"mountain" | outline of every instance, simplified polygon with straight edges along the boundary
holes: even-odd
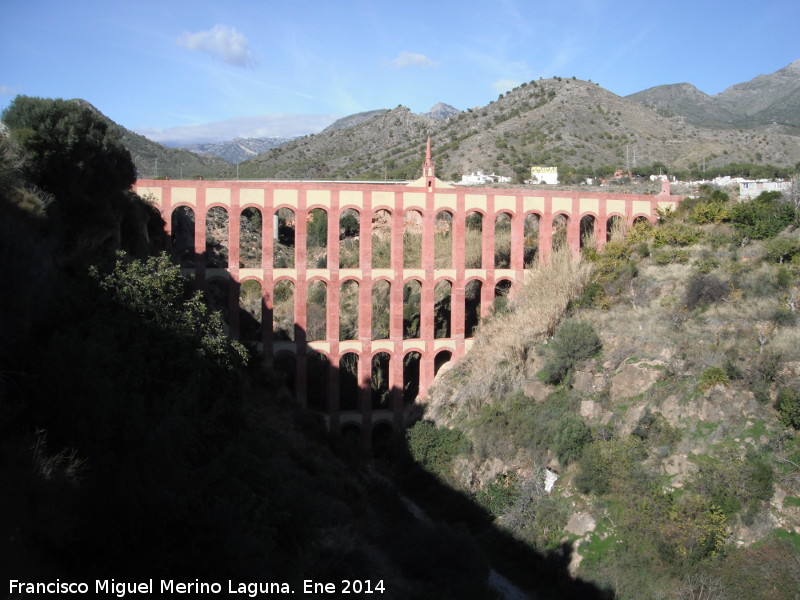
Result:
[[[88,107],[110,124],[120,134],[123,143],[130,153],[140,177],[166,177],[171,178],[212,177],[230,165],[228,161],[213,155],[199,155],[188,150],[169,148],[151,140],[116,123],[88,102],[81,99],[74,99],[75,103]]]
[[[197,154],[204,154],[213,155],[222,158],[228,162],[235,164],[254,157],[297,138],[298,137],[238,138],[230,141],[217,143],[198,144],[185,147],[185,149]]]
[[[323,130],[323,132],[336,131],[347,129],[354,127],[370,120],[377,116],[381,115],[389,111],[386,109],[378,109],[375,110],[358,113],[339,119]]]
[[[664,112],[684,117],[690,123],[704,127],[754,128],[774,124],[784,126],[794,133],[800,132],[800,58],[789,65],[771,74],[760,75],[749,81],[731,86],[720,94],[709,96],[687,83],[657,86],[628,96],[628,98]]]
[[[438,103],[431,108],[431,109],[428,113],[424,113],[424,115],[431,119],[439,121],[444,121],[451,117],[461,113],[461,111],[445,103]]]
[[[438,176],[443,179],[459,179],[463,173],[479,169],[524,179],[533,164],[558,165],[562,179],[660,163],[671,171],[717,167],[733,163],[753,163],[792,167],[800,160],[800,136],[786,134],[774,126],[764,130],[739,130],[694,126],[687,117],[664,113],[634,99],[620,97],[591,82],[557,77],[523,84],[485,107],[467,110],[440,122],[414,113],[403,106],[371,116],[362,112],[348,128],[332,128],[288,143],[240,165],[240,175],[259,178],[411,179],[418,177],[426,137],[431,135]],[[670,88],[684,105],[700,105],[699,112],[711,112],[710,106],[703,107],[703,95],[689,85]]]

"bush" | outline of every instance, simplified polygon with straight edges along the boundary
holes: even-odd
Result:
[[[795,210],[791,203],[783,201],[780,192],[765,192],[748,202],[741,202],[731,207],[729,214],[732,223],[748,237],[756,239],[767,239],[773,237],[793,222],[795,215]]]
[[[724,282],[712,275],[700,273],[691,278],[687,287],[685,302],[687,308],[691,310],[699,306],[706,306],[727,298],[730,292],[730,287],[728,283]]]
[[[700,376],[698,386],[701,390],[706,390],[716,385],[727,385],[729,381],[728,375],[724,369],[716,366],[712,366],[705,369]]]
[[[426,469],[444,480],[450,480],[453,462],[457,455],[468,450],[468,440],[460,430],[443,427],[438,427],[430,421],[420,421],[407,431],[408,446],[414,460]]]
[[[707,457],[698,457],[698,471],[691,480],[691,486],[714,505],[719,507],[728,518],[732,518],[735,514],[744,509],[751,515],[773,496],[774,475],[771,467],[765,458],[750,449],[742,459],[736,450],[726,450],[719,456]]]
[[[768,240],[764,243],[765,255],[768,260],[779,263],[789,262],[795,255],[800,254],[800,241],[787,237],[776,237]]]
[[[561,383],[577,364],[595,355],[600,351],[602,344],[593,327],[590,323],[571,319],[566,319],[558,328],[554,336],[546,347],[546,360],[540,375],[543,381],[552,384]]]
[[[567,413],[557,422],[553,449],[562,465],[567,465],[579,459],[583,453],[584,447],[592,441],[592,436],[591,432],[582,419],[577,415],[573,413]]]
[[[779,393],[775,403],[775,407],[778,412],[781,423],[788,427],[796,429],[800,429],[800,389],[794,388],[782,388]]]

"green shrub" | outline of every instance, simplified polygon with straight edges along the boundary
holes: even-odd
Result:
[[[773,496],[774,474],[770,465],[765,458],[750,449],[742,459],[737,450],[724,450],[719,456],[698,456],[698,470],[691,480],[691,487],[721,509],[729,519],[744,509],[751,515]]]
[[[663,266],[674,263],[679,264],[685,264],[689,262],[690,254],[688,251],[676,248],[664,248],[653,253],[653,260],[656,265]]]
[[[648,408],[639,420],[631,434],[646,442],[653,447],[672,446],[680,440],[681,435],[679,430],[669,424],[662,414],[652,412]]]
[[[581,493],[592,493],[603,495],[612,492],[626,492],[633,488],[642,477],[642,461],[646,458],[647,454],[642,441],[633,435],[623,439],[599,440],[592,442],[585,447],[581,457],[578,462],[578,472],[575,477],[574,484]]]
[[[553,445],[553,450],[561,463],[567,465],[579,459],[583,453],[584,447],[592,441],[592,435],[590,430],[581,418],[577,415],[573,413],[567,413],[557,422],[555,437]]]
[[[784,388],[779,391],[775,404],[775,407],[778,412],[781,423],[788,427],[796,429],[800,429],[800,389],[794,388]]]
[[[479,503],[496,517],[501,516],[507,509],[513,505],[518,495],[517,488],[517,478],[516,474],[510,473],[500,473],[493,480],[476,494],[476,499]]]
[[[768,260],[779,263],[789,262],[795,254],[800,253],[800,241],[789,237],[779,236],[770,239],[764,242],[765,256]]]
[[[558,328],[555,335],[550,341],[545,350],[546,357],[544,366],[540,374],[542,380],[551,384],[561,383],[577,364],[595,355],[600,351],[602,344],[593,327],[590,323],[567,318]]]
[[[703,237],[703,231],[696,227],[679,223],[671,222],[653,230],[653,246],[659,248],[666,245],[683,247],[693,245],[699,242]]]
[[[729,378],[727,373],[722,367],[713,366],[705,369],[701,374],[699,378],[698,387],[702,390],[706,390],[716,385],[727,385],[729,382]]]
[[[730,208],[729,215],[732,223],[748,237],[756,239],[765,239],[772,238],[794,221],[795,211],[792,204],[783,200],[780,192],[763,192],[753,200],[737,203]]]
[[[454,458],[469,449],[469,441],[459,429],[451,429],[444,427],[438,427],[430,421],[419,421],[407,431],[406,435],[409,449],[414,460],[426,469],[444,480],[450,480]]]

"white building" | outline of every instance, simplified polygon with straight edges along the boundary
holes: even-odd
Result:
[[[740,181],[739,186],[739,194],[741,199],[748,199],[756,197],[763,192],[776,191],[783,193],[791,190],[791,181],[774,181],[762,179],[760,180],[748,180]]]
[[[531,183],[537,184],[537,183],[553,185],[558,185],[558,167],[538,166],[531,166]]]
[[[510,177],[495,175],[497,174],[485,174],[481,171],[477,171],[466,175],[462,175],[461,185],[478,185],[496,183],[510,183],[511,179]]]

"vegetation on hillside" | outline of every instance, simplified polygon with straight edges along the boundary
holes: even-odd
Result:
[[[496,516],[496,523],[520,540],[541,551],[569,542],[573,550],[571,571],[596,582],[622,599],[669,598],[793,598],[800,584],[795,566],[800,558],[800,327],[800,246],[798,210],[791,198],[768,192],[749,202],[731,201],[724,192],[707,186],[673,212],[663,213],[659,225],[640,224],[610,240],[600,252],[586,247],[581,266],[554,263],[555,281],[579,284],[548,287],[550,294],[535,296],[542,284],[523,288],[506,310],[483,324],[474,350],[436,383],[423,420],[409,431],[412,448],[431,472],[465,490]],[[544,485],[547,470],[559,476],[550,494]],[[532,275],[546,277],[547,268]]]
[[[12,129],[0,139],[0,271],[5,286],[0,298],[0,475],[5,485],[0,500],[0,553],[10,577],[27,582],[86,581],[111,578],[128,582],[164,579],[189,582],[285,582],[298,591],[304,578],[339,585],[342,580],[369,580],[389,598],[495,598],[487,586],[490,556],[502,555],[531,573],[529,584],[545,597],[596,597],[596,589],[565,576],[561,556],[515,551],[516,545],[484,519],[481,509],[463,498],[459,505],[481,529],[475,537],[461,523],[417,518],[402,500],[391,483],[360,462],[353,449],[329,438],[320,418],[298,408],[271,372],[260,369],[244,347],[224,336],[223,323],[164,253],[163,223],[155,210],[128,190],[134,170],[115,133],[88,108],[75,103],[25,98],[16,100],[2,116]],[[422,488],[437,497],[453,493],[439,483],[423,480]],[[398,459],[397,470],[413,477],[413,466]],[[41,166],[50,160],[61,176]]]

